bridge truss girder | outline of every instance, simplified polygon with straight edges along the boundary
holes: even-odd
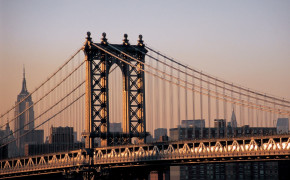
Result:
[[[290,162],[290,135],[271,135],[270,136],[252,137],[247,137],[220,139],[210,139],[168,142],[161,142],[149,144],[130,145],[93,148],[93,154],[94,163],[90,164],[89,158],[84,150],[78,150],[72,151],[38,155],[29,157],[21,157],[12,159],[0,160],[0,179],[8,179],[20,177],[29,177],[60,173],[68,174],[81,173],[85,176],[90,177],[94,175],[98,172],[100,173],[104,170],[112,168],[127,168],[147,166],[181,165],[188,164],[233,162],[240,163],[238,162],[261,161],[281,161]]]

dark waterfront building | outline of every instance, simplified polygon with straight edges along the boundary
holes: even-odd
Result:
[[[171,179],[178,180],[189,180],[210,179],[221,179],[219,180],[228,179],[266,179],[270,180],[281,179],[287,179],[287,174],[289,170],[290,166],[289,162],[285,161],[271,161],[269,162],[256,162],[224,163],[202,164],[190,165],[178,166],[174,166],[170,167],[170,175]]]
[[[30,94],[27,89],[26,82],[25,74],[25,70],[24,68],[23,73],[22,89],[20,93],[17,97],[15,112],[15,118],[16,116],[14,127],[15,134],[15,138],[19,140],[16,141],[16,145],[18,149],[19,155],[23,155],[24,153],[24,148],[26,144],[41,144],[43,143],[44,135],[44,131],[42,130],[34,130],[34,113],[32,97],[28,94]]]
[[[170,139],[171,141],[184,140],[200,139],[209,138],[215,138],[236,137],[247,136],[268,135],[272,135],[277,134],[277,129],[274,127],[250,127],[249,125],[245,125],[241,127],[234,127],[230,125],[232,124],[236,125],[236,120],[235,115],[233,110],[232,118],[231,121],[227,127],[226,124],[226,120],[224,119],[215,119],[214,122],[214,127],[206,127],[204,126],[205,122],[204,121],[206,120],[183,120],[181,125],[176,128],[171,128],[169,131]]]
[[[53,127],[53,125],[50,129],[49,143],[51,144],[66,145],[72,145],[74,142],[74,136],[73,127]]]
[[[189,127],[185,128],[174,128],[170,129],[170,140],[174,141],[181,140],[204,139],[202,138],[215,138],[234,137],[249,136],[268,135],[272,135],[276,134],[276,128],[256,127],[249,127],[247,124],[246,126],[234,128],[230,127],[224,128],[193,128]]]
[[[165,137],[167,137],[167,129],[165,128],[157,128],[159,129],[155,129],[154,132],[154,140],[157,141],[162,141],[166,139]]]
[[[214,122],[214,127],[217,128],[225,128],[226,127],[226,123],[225,119],[215,119]]]
[[[191,127],[200,128],[204,128],[205,126],[205,120],[203,119],[198,119],[194,120],[182,120],[181,125],[181,127]]]
[[[74,150],[83,148],[84,147],[84,143],[80,142],[76,142],[75,138],[75,134],[77,134],[73,131],[73,127],[53,127],[53,125],[50,129],[50,134],[47,142],[46,143],[36,144],[26,144],[25,147],[25,155],[33,155],[47,153],[62,152]]]
[[[185,180],[190,179],[194,180],[203,179],[279,179],[279,176],[285,172],[281,170],[280,174],[278,169],[284,169],[280,162],[246,162],[244,163],[225,163],[203,164],[194,165],[178,166],[174,166],[170,167],[170,173],[171,179],[176,179]],[[247,125],[240,127],[236,127],[236,119],[233,111],[231,122],[226,126],[226,119],[214,119],[214,128],[203,127],[199,127],[192,125],[194,121],[192,120],[188,120],[188,124],[185,119],[180,127],[170,129],[170,140],[174,141],[181,140],[187,140],[209,138],[209,137],[214,138],[235,137],[265,135],[276,134],[277,130],[273,127],[268,128],[264,127],[251,127]],[[288,163],[288,169],[290,166]],[[233,123],[234,127],[232,125]]]

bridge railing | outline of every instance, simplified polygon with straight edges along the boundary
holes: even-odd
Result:
[[[133,162],[157,160],[191,159],[208,158],[221,158],[225,157],[230,159],[239,157],[243,159],[247,157],[251,159],[251,156],[255,156],[261,158],[271,158],[268,156],[281,155],[289,155],[290,151],[290,138],[282,139],[284,138],[269,138],[267,139],[256,140],[252,139],[244,140],[243,143],[238,143],[242,140],[234,140],[221,142],[219,141],[215,142],[212,146],[211,142],[203,141],[205,142],[180,142],[169,144],[157,144],[147,145],[136,147],[130,147],[124,148],[114,147],[106,149],[96,149],[94,158],[96,164],[102,164],[124,162]]]
[[[47,170],[47,169],[51,170],[55,170],[67,168],[71,167],[82,166],[88,165],[89,161],[88,157],[86,157],[83,155],[81,150],[77,151],[74,151],[65,153],[53,154],[49,154],[40,156],[28,157],[21,159],[22,158],[16,159],[12,159],[0,162],[1,169],[0,170],[0,174],[19,173],[23,172],[36,171]]]
[[[289,135],[280,137],[275,136],[271,137],[266,137],[258,139],[251,138],[247,139],[234,139],[221,141],[222,139],[215,141],[211,140],[189,141],[165,142],[160,143],[120,146],[95,148],[93,158],[95,166],[105,166],[113,164],[116,166],[121,166],[132,163],[135,164],[150,163],[158,161],[171,161],[171,163],[180,163],[226,161],[239,161],[264,160],[278,160],[289,159],[290,155],[290,139]],[[45,155],[0,161],[0,173],[1,175],[26,172],[33,172],[45,170],[56,171],[62,171],[67,168],[74,168],[83,167],[89,165],[90,160],[88,156],[85,156],[82,150],[68,152],[51,154]]]

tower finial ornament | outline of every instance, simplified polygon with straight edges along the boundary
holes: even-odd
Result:
[[[105,31],[104,33],[103,31],[102,36],[103,36],[101,40],[101,44],[106,45],[107,45],[107,40]]]
[[[92,41],[91,34],[88,30],[86,40],[84,44],[84,47],[82,48],[90,48],[91,46]]]
[[[25,65],[23,63],[23,78],[25,78]]]
[[[91,34],[88,30],[87,34],[87,38],[85,38],[89,41],[91,41],[92,38],[91,37],[90,38]]]
[[[145,45],[144,46],[144,41],[142,40],[143,36],[141,34],[139,35],[138,46],[144,47]]]
[[[125,46],[130,45],[129,43],[128,36],[127,34],[126,34],[124,34],[123,45],[127,45]]]

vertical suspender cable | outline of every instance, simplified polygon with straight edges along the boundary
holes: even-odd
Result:
[[[263,127],[269,127],[267,125],[268,119],[268,115],[267,117],[268,113],[269,112],[264,111],[264,122],[263,120],[264,124],[263,122]],[[264,106],[266,106],[267,105],[266,100],[266,95],[265,93],[264,100]]]
[[[177,102],[177,107],[178,121],[178,125],[181,125],[180,121],[181,123],[181,118],[180,107],[181,109],[180,104],[180,67],[178,64],[178,73],[177,71],[178,75],[178,83],[177,92],[178,90],[177,95],[178,93]]]
[[[261,127],[260,122],[259,118],[260,119],[259,115],[260,113],[260,112],[257,108],[256,110],[256,119],[257,117],[256,121],[256,125],[257,127]],[[256,104],[259,104],[258,98],[256,94]]]
[[[150,118],[151,124],[150,122],[151,127],[152,137],[154,136],[154,130],[155,124],[154,117],[155,119],[154,112],[155,114],[154,106],[155,108],[154,98],[155,100],[154,95],[155,95],[154,88],[154,76],[149,75],[150,79],[152,80],[150,84]],[[149,60],[150,65],[152,66],[153,64],[151,57]],[[151,50],[150,53],[152,53]],[[151,70],[150,68],[149,70]]]
[[[210,130],[211,126],[210,122],[211,120],[211,108],[210,93],[210,84],[211,83],[207,83],[207,87],[209,91],[208,92],[208,138],[211,138],[211,134]],[[208,82],[210,81],[209,77],[208,79]]]
[[[157,91],[154,90],[157,89],[157,77],[153,76],[153,83],[154,81],[153,88],[153,103],[152,105],[154,106],[153,109],[154,122],[153,127],[153,133],[155,129],[157,129],[158,122],[156,121],[158,121],[157,118],[157,112],[156,112],[158,107],[156,101],[157,97],[158,99],[157,95]],[[154,133],[154,137],[155,139],[155,135]],[[155,61],[156,63],[158,62],[156,61]]]
[[[159,108],[160,104],[159,102],[160,100],[160,92],[159,94],[160,88],[160,82],[159,84],[160,79],[156,77],[156,89],[155,87],[156,93],[156,98],[155,96],[156,102],[156,129],[159,128],[160,128],[161,121],[160,116],[160,106]],[[156,69],[159,69],[159,55],[157,53],[157,59],[158,61],[156,61]],[[156,72],[158,76],[159,76],[159,72]]]
[[[203,104],[202,101],[203,103],[202,92],[202,72],[200,72],[200,116],[202,121],[203,119]],[[201,130],[201,138],[203,138],[203,130],[204,130],[202,125]]]
[[[272,118],[273,124],[271,122],[272,125],[270,126],[274,127],[275,127],[275,126],[274,122],[278,119],[276,119],[276,114],[277,113],[273,112],[273,120]],[[273,109],[277,108],[276,107],[276,104],[274,99],[273,107],[274,105]]]
[[[233,82],[231,85],[231,98],[233,99],[234,98],[233,89]],[[235,109],[235,103],[232,103],[231,111],[234,111]]]
[[[223,102],[223,106],[224,110],[223,108],[224,112],[223,110],[225,122],[227,125],[228,120],[227,119],[227,104],[225,96],[226,95],[225,90],[225,83],[223,83],[223,100],[224,98]],[[228,132],[226,129],[226,137],[228,137]]]
[[[174,127],[173,118],[174,120],[173,115],[174,115],[173,110],[173,102],[174,104],[173,97],[174,99],[173,92],[173,84],[171,83],[169,83],[169,91],[170,97],[169,95],[170,104],[169,102],[170,106],[170,128],[173,128]],[[170,70],[170,80],[172,83],[173,79],[173,68],[171,67]],[[173,66],[173,62],[171,60],[171,65],[172,67]]]
[[[193,112],[192,111],[193,115],[193,120],[195,120],[195,87],[194,83],[195,85],[194,78],[194,71],[192,71],[192,98],[193,110],[192,108]]]
[[[217,96],[216,101],[216,118],[219,119],[219,99],[218,101],[219,98],[217,85],[217,81],[215,79],[215,84],[216,98]]]
[[[163,102],[161,103],[162,105],[162,115],[163,113],[162,119],[163,125],[162,123],[162,128],[167,128],[168,124],[165,122],[167,122],[166,111],[165,113],[167,104],[166,99],[166,90],[165,86],[166,86],[165,80],[163,80],[162,83],[162,90]],[[163,67],[163,72],[166,72],[166,66],[164,65],[165,63],[165,58],[163,58],[164,62]],[[165,78],[165,75],[163,75],[163,78]]]
[[[187,85],[188,87],[187,80],[187,68],[185,68],[185,86],[186,88],[184,89],[185,91],[185,120],[188,120],[188,107],[187,94],[187,87],[188,88]]]
[[[241,104],[239,110],[240,108],[240,113],[239,111],[240,115],[240,118],[239,123],[240,127],[243,126],[243,121],[242,117],[243,119],[242,114],[242,106]],[[239,98],[242,103],[241,89],[239,89]]]
[[[249,126],[253,126],[250,124],[250,118],[251,120],[250,113],[250,107],[248,107],[248,120],[247,121]],[[248,89],[247,96],[248,94],[247,102],[250,102],[250,96],[249,91]]]

